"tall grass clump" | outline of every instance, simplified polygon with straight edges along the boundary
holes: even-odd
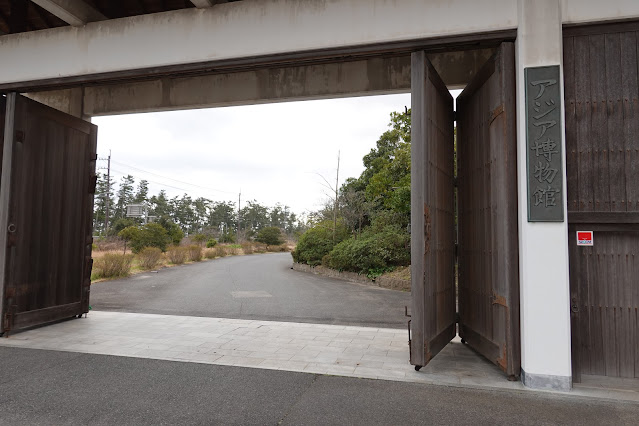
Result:
[[[172,246],[167,250],[166,254],[170,262],[177,265],[185,263],[187,259],[188,254],[186,248],[176,246]]]
[[[129,276],[133,259],[133,255],[129,254],[111,253],[105,253],[102,257],[95,259],[94,263],[95,275],[98,278],[116,278]]]
[[[201,261],[203,256],[202,249],[202,247],[198,245],[191,245],[186,248],[186,250],[188,253],[188,257],[190,261],[197,262]]]
[[[162,254],[161,249],[154,247],[147,247],[138,252],[138,260],[141,268],[143,269],[150,270],[156,268],[160,261]]]
[[[248,255],[249,254],[253,254],[254,252],[254,248],[252,243],[250,242],[244,242],[242,243],[241,244],[241,248],[243,253]]]
[[[223,257],[227,256],[227,248],[219,245],[215,247],[213,251],[216,257]]]

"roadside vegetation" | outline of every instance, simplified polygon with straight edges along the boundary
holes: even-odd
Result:
[[[373,278],[396,269],[405,271],[410,263],[410,235],[409,231],[410,215],[410,132],[411,128],[410,109],[402,113],[392,112],[388,131],[384,132],[378,140],[375,148],[363,158],[365,169],[358,178],[350,178],[340,187],[336,198],[327,202],[324,208],[311,216],[310,227],[300,236],[296,249],[291,253],[295,262],[316,266],[320,265],[341,271],[357,272]]]
[[[92,282],[121,278],[143,272],[152,271],[164,268],[204,261],[230,256],[253,254],[260,254],[270,252],[284,252],[291,251],[293,245],[284,242],[279,245],[268,245],[258,242],[245,242],[241,244],[218,244],[211,248],[204,248],[198,244],[192,244],[190,239],[186,239],[181,246],[169,246],[165,252],[155,247],[147,247],[137,252],[133,252],[129,247],[124,252],[124,241],[112,238],[102,240],[94,245],[93,256],[94,260],[92,276]]]

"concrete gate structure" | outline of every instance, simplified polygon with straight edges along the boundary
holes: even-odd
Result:
[[[71,186],[80,194],[91,194],[95,149],[91,150],[92,127],[64,119],[61,112],[81,118],[113,114],[408,92],[413,94],[412,232],[413,304],[411,323],[411,362],[422,367],[454,336],[458,322],[460,335],[474,348],[529,387],[567,389],[583,374],[639,378],[639,215],[639,91],[638,76],[639,2],[632,0],[447,0],[274,0],[145,2],[154,6],[133,8],[128,2],[89,0],[0,0],[0,92],[7,93],[4,132],[0,202],[0,282],[3,331],[19,325],[19,312],[40,311],[41,323],[54,318],[48,314],[62,305],[61,315],[83,313],[90,242],[81,228],[62,251],[78,261],[65,269],[74,279],[76,290],[68,290],[61,274],[53,278],[42,268],[39,283],[14,272],[26,261],[18,243],[26,229],[44,224],[42,216],[15,213],[43,197],[43,186],[24,186],[20,205],[15,184],[36,163],[27,142],[71,144],[68,130],[54,130],[56,122],[87,136],[78,173],[87,186]],[[460,168],[456,179],[452,162],[454,112],[446,89],[465,88],[458,110]],[[593,247],[577,245],[576,231],[595,231]],[[86,202],[64,203],[86,222]],[[455,180],[458,188],[459,232],[453,225]],[[460,264],[460,284],[456,294],[453,269],[456,250]],[[14,114],[18,108],[41,110],[41,120],[28,113]],[[66,147],[60,164],[72,164],[71,149]],[[60,111],[44,110],[18,92]],[[45,292],[55,281],[56,296]],[[458,321],[454,294],[460,295]],[[41,251],[48,263],[52,249]],[[27,297],[21,309],[18,297]]]

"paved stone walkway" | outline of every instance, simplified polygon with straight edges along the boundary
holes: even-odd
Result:
[[[408,362],[407,330],[396,329],[266,321],[93,311],[85,318],[71,320],[15,334],[0,340],[0,345],[7,346],[145,358],[325,374],[366,378],[486,388],[527,389],[519,382],[509,382],[500,370],[456,339],[418,373]],[[639,390],[621,393],[615,389],[591,387],[573,389],[572,394],[639,401]]]

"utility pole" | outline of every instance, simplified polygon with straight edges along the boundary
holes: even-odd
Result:
[[[241,189],[239,194],[238,201],[238,212],[237,231],[237,241],[239,244],[240,240],[240,235],[241,215]]]
[[[338,197],[339,185],[338,187],[339,179],[340,157],[340,151],[338,151],[337,167],[336,174],[335,194],[334,203],[333,222],[334,220],[333,235],[333,240],[335,243],[336,239],[337,216],[338,204]]]
[[[109,155],[107,159],[107,187],[105,203],[106,210],[105,213],[105,236],[108,232],[109,224],[109,213],[110,191],[111,187],[110,182],[110,175],[111,153],[111,149]]]

